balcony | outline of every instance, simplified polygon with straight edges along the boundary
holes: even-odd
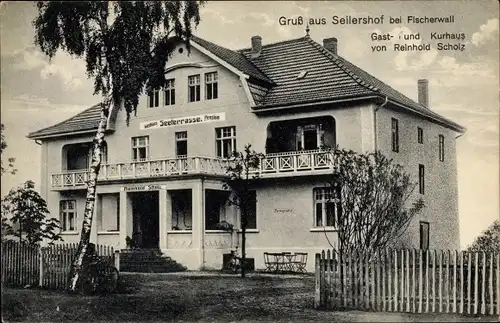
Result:
[[[114,181],[132,179],[142,179],[189,175],[201,175],[226,176],[226,166],[231,161],[213,157],[184,157],[182,158],[173,158],[112,164],[102,164],[98,178],[98,182]],[[259,169],[255,171],[261,178],[271,178],[310,175],[329,174],[333,166],[331,155],[331,150],[310,150],[308,151],[299,151],[267,154],[261,161]],[[56,189],[84,188],[88,179],[88,170],[74,170],[51,174],[51,188]]]

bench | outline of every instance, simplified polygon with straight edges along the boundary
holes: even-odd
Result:
[[[264,252],[264,260],[266,268],[265,271],[267,272],[282,273],[307,273],[306,269],[308,253],[300,252],[295,253],[287,252],[272,253],[270,252]]]

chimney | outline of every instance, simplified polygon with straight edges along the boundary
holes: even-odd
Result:
[[[336,55],[337,55],[337,38],[333,37],[331,38],[329,38],[323,39],[323,47],[332,53]]]
[[[254,58],[259,57],[261,52],[262,46],[262,37],[257,35],[258,36],[255,36],[251,37],[251,57]]]
[[[418,103],[428,108],[429,108],[429,99],[428,84],[428,80],[426,79],[419,79],[418,82]]]

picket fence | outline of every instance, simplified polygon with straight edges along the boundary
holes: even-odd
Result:
[[[364,310],[368,311],[426,313],[444,313],[500,315],[500,252],[468,252],[462,251],[402,249],[404,250],[383,250],[367,255],[348,253],[341,258],[338,250],[329,250],[316,254],[315,267],[316,286],[315,295],[315,308]]]
[[[35,286],[52,289],[66,289],[68,285],[69,275],[73,258],[77,250],[78,244],[74,243],[62,244],[58,244],[46,247],[35,246],[12,241],[2,242],[1,249],[1,260],[2,270],[1,277],[2,285],[7,286],[33,287]],[[98,255],[116,266],[118,265],[118,255],[111,246],[96,245],[96,250]]]

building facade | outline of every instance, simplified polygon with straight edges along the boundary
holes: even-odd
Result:
[[[459,233],[455,139],[466,129],[432,111],[428,104],[428,88],[425,80],[418,81],[419,103],[413,101],[338,55],[336,38],[325,39],[322,46],[308,36],[263,46],[261,36],[251,38],[251,48],[233,51],[196,37],[192,38],[190,51],[180,41],[166,67],[166,84],[162,89],[142,97],[136,113],[126,125],[124,111],[113,111],[110,117],[99,180],[91,241],[125,249],[128,236],[142,248],[159,248],[167,255],[191,269],[222,268],[222,255],[241,244],[241,232],[221,230],[221,222],[240,227],[240,210],[226,203],[231,192],[223,189],[222,180],[226,175],[225,158],[234,150],[241,151],[246,144],[265,155],[258,172],[262,180],[255,190],[256,202],[250,211],[247,234],[247,256],[255,259],[255,268],[264,268],[264,252],[305,252],[309,253],[308,270],[313,269],[313,254],[336,243],[335,212],[326,212],[325,205],[329,191],[325,186],[334,165],[327,156],[327,147],[337,147],[362,152],[380,151],[403,165],[419,184],[414,197],[424,197],[426,208],[412,223],[404,238],[408,246],[419,248],[459,248]],[[94,106],[67,120],[28,135],[42,144],[42,193],[52,214],[59,214],[63,228],[62,235],[66,242],[78,242],[84,212],[89,151],[99,118],[99,106]]]

